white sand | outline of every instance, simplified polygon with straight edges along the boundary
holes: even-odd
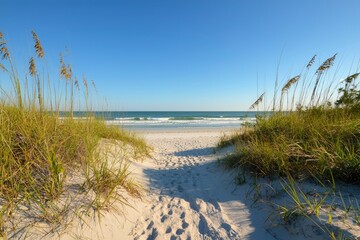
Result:
[[[128,208],[124,209],[126,220],[120,215],[109,213],[103,216],[101,222],[85,225],[71,230],[71,234],[67,234],[66,238],[78,237],[80,236],[92,239],[240,239],[246,236],[258,239],[272,238],[264,229],[262,221],[253,221],[252,218],[256,217],[261,219],[264,215],[259,211],[253,216],[248,206],[245,202],[245,194],[239,195],[234,184],[234,175],[220,167],[217,162],[220,155],[214,153],[214,147],[224,133],[209,129],[205,131],[187,132],[153,132],[141,134],[154,149],[151,159],[147,159],[142,163],[134,163],[133,170],[147,191],[142,202],[135,199],[132,203],[136,205],[136,211]],[[125,225],[120,223],[125,220]]]
[[[151,203],[144,209],[143,214],[132,231],[132,236],[136,239],[152,239],[156,237],[160,239],[239,239],[252,231],[251,223],[248,210],[238,200],[234,192],[233,177],[219,167],[216,162],[217,157],[213,148],[219,140],[222,132],[206,131],[208,132],[146,134],[146,138],[156,149],[153,160],[154,166],[144,169],[144,174],[149,180],[149,193],[148,197]],[[231,217],[235,208],[242,222],[241,229],[236,223],[236,219]],[[259,238],[264,236],[265,232],[259,234]]]
[[[154,149],[153,157],[142,163],[133,163],[133,170],[136,177],[143,184],[146,191],[144,199],[129,199],[136,209],[127,207],[123,208],[124,215],[106,211],[100,222],[96,220],[87,222],[87,225],[74,225],[66,235],[62,235],[60,239],[156,239],[201,239],[327,239],[327,234],[316,227],[313,221],[303,217],[284,225],[276,212],[277,207],[268,203],[279,203],[284,204],[289,202],[289,198],[283,190],[278,180],[272,181],[264,179],[257,180],[247,176],[247,183],[240,185],[233,184],[236,173],[224,169],[217,163],[217,159],[227,153],[214,153],[214,147],[224,133],[210,129],[205,131],[189,132],[152,132],[142,134]],[[360,234],[359,227],[355,224],[338,220],[335,226],[354,236]],[[318,190],[318,186],[306,183],[307,191]],[[341,213],[334,213],[334,224]],[[352,192],[359,191],[351,186]],[[326,217],[325,209],[322,214]]]

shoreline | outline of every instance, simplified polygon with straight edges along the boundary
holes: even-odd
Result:
[[[240,125],[239,127],[200,127],[180,128],[158,128],[136,129],[122,128],[124,129],[131,132],[141,135],[152,134],[168,134],[175,133],[173,134],[184,133],[188,134],[195,133],[232,133],[237,131],[241,129]]]

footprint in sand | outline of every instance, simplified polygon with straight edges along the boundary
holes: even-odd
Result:
[[[170,239],[171,240],[175,240],[180,239],[178,236],[172,235]]]
[[[183,221],[182,226],[183,229],[186,229],[189,225],[187,222]]]
[[[156,228],[153,228],[152,232],[150,236],[148,236],[147,240],[153,240],[157,238],[158,234],[158,232]]]
[[[176,234],[179,235],[180,235],[185,232],[183,229],[177,229]]]
[[[168,226],[165,233],[167,233],[165,234],[171,233],[172,229],[170,226]]]
[[[152,228],[154,224],[154,222],[152,220],[147,227],[146,229],[148,230]]]
[[[163,224],[165,220],[168,219],[168,215],[163,215],[165,216],[162,216],[161,221]]]

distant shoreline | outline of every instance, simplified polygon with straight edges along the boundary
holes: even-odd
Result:
[[[130,130],[151,132],[162,131],[160,132],[169,131],[174,131],[174,129],[181,129],[181,131],[190,131],[186,129],[195,129],[196,131],[199,129],[229,129],[240,128],[243,124],[256,122],[256,113],[252,112],[239,111],[239,112],[178,112],[174,111],[172,112],[108,112],[103,114],[94,112],[95,117],[103,117],[108,125],[117,126]]]
[[[239,127],[199,127],[179,128],[146,128],[142,129],[132,128],[134,129],[129,128],[125,128],[125,129],[130,131],[141,135],[146,134],[156,134],[177,133],[225,133],[231,133],[236,131],[240,129],[240,125]]]

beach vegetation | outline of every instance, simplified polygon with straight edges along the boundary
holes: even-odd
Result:
[[[76,77],[70,64],[66,64],[64,57],[60,55],[59,77],[51,78],[44,71],[46,67],[46,54],[37,34],[32,30],[34,45],[34,55],[30,57],[28,71],[20,74],[3,35],[0,31],[0,55],[2,59],[0,63],[0,198],[0,238],[23,238],[31,235],[31,227],[42,226],[36,230],[46,234],[64,230],[75,216],[83,217],[82,213],[99,212],[104,209],[109,209],[116,201],[128,205],[126,195],[141,196],[141,187],[131,176],[129,169],[130,160],[139,160],[149,154],[149,148],[143,140],[119,128],[107,126],[103,120],[95,118],[90,111],[91,107],[89,103],[90,87],[85,77],[81,83]],[[74,118],[76,99],[84,95],[87,113],[81,118]]]
[[[276,79],[274,96],[271,103],[272,110],[271,114],[265,115],[260,112],[257,116],[254,124],[243,127],[237,132],[221,139],[217,147],[222,148],[230,145],[235,147],[234,153],[221,161],[227,166],[233,168],[245,169],[253,175],[258,176],[283,179],[282,186],[283,190],[292,200],[292,206],[278,205],[279,213],[286,222],[293,216],[302,215],[313,219],[319,219],[319,213],[330,197],[343,199],[340,193],[336,193],[336,182],[344,182],[356,185],[360,185],[360,93],[358,71],[350,74],[341,81],[334,76],[330,79],[328,72],[334,64],[337,53],[325,60],[311,75],[311,68],[315,63],[316,55],[310,60],[302,72],[288,79],[281,89]],[[298,186],[298,182],[315,179],[323,187],[329,190],[319,198],[311,198]],[[333,239],[339,236],[340,232],[334,232],[331,228],[327,228],[325,223],[320,221],[317,225]],[[265,92],[249,108],[256,109],[262,101]],[[330,210],[327,220],[328,224],[332,222],[332,215]],[[359,216],[356,210],[351,215],[354,220]],[[350,209],[355,209],[354,204],[350,204]],[[343,211],[349,208],[345,203]]]
[[[260,113],[256,116],[255,124],[242,127],[238,132],[222,138],[218,145],[220,147],[235,145],[236,151],[230,161],[234,164],[245,166],[254,173],[263,176],[293,176],[297,178],[314,177],[330,182],[334,179],[356,184],[360,184],[360,113],[359,109],[360,103],[360,90],[357,78],[359,73],[351,74],[339,83],[337,91],[339,97],[332,99],[334,92],[332,80],[327,88],[322,82],[322,76],[332,66],[336,56],[335,54],[318,67],[312,80],[308,81],[306,77],[302,79],[300,74],[291,78],[284,84],[277,104],[278,108],[270,114],[265,115]],[[300,89],[300,94],[296,90],[291,98],[295,96],[299,98],[287,102],[284,94],[287,94],[291,87],[295,87],[301,80],[305,89]],[[264,95],[264,93],[249,107],[253,109],[260,103]],[[307,68],[313,64],[314,58],[307,64]],[[312,81],[313,88],[308,88]],[[274,103],[278,100],[274,98]]]

